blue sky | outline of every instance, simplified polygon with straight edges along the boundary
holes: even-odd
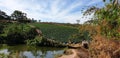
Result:
[[[82,10],[84,11],[89,7],[97,4],[97,7],[102,7],[104,6],[104,2],[103,4],[102,0],[0,0],[0,10],[4,11],[9,15],[15,10],[19,10],[23,12],[27,13],[27,15],[29,18],[33,18],[37,20],[41,20],[43,22],[52,22],[67,23],[76,23],[76,20],[80,20],[80,23],[82,23],[88,20],[93,16],[91,15],[86,18],[81,18],[83,17],[83,13],[80,11]]]

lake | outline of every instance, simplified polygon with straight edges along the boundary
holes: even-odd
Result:
[[[53,58],[57,55],[59,55],[63,53],[64,48],[60,48],[46,47],[42,47],[30,46],[22,45],[10,46],[4,45],[0,45],[0,58]]]

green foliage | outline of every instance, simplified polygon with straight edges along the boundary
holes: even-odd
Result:
[[[4,24],[0,23],[0,34],[3,33]]]
[[[79,33],[75,36],[79,38],[78,42],[80,40],[81,41],[85,40],[90,41],[91,39],[91,35],[95,33],[95,31],[94,31],[92,26],[85,24],[81,25],[79,28]]]
[[[0,10],[0,20],[9,19],[9,17],[5,12]]]
[[[8,55],[4,54],[5,53],[0,53],[0,58],[8,58]]]
[[[101,9],[96,11],[95,15],[98,17],[99,21],[99,23],[98,23],[101,27],[102,32],[101,33],[106,36],[109,37],[115,38],[113,37],[118,38],[120,38],[120,30],[119,32],[120,26],[120,13],[119,15],[120,11],[120,5],[114,5],[111,3],[109,4],[107,4],[106,7],[105,7]]]
[[[17,21],[22,23],[26,21],[27,21],[27,14],[22,12],[23,11],[15,10],[11,15],[11,19],[17,20]]]
[[[45,37],[51,39],[52,39],[62,42],[68,42],[69,38],[70,37],[74,34],[78,33],[78,29],[70,26],[71,27],[64,25],[66,26],[53,24],[41,23],[33,23],[35,24],[31,24],[33,25],[40,29],[42,32],[44,36]]]
[[[21,44],[26,43],[25,40],[32,39],[34,39],[37,34],[37,31],[36,33],[35,28],[33,28],[26,24],[17,24],[13,23],[15,24],[9,24],[5,27],[7,28],[4,28],[3,32],[5,32],[1,34],[2,37],[6,37],[3,39],[5,39],[5,43],[12,44]]]
[[[27,45],[37,45],[41,43],[43,38],[39,36],[37,36],[33,39],[30,39],[26,40]]]
[[[98,9],[100,8],[92,7],[85,12],[85,14],[89,14],[94,12],[94,18],[93,19],[95,20],[91,20],[85,23],[91,23],[95,24],[99,27],[100,26],[99,30],[100,29],[99,31],[96,31],[101,34],[110,38],[116,38],[116,39],[120,38],[120,13],[119,15],[120,11],[120,6],[118,2],[118,0],[110,0],[110,3],[106,4],[105,7]],[[105,2],[106,0],[103,1]]]

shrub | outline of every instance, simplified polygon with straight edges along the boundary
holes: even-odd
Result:
[[[22,44],[26,43],[25,40],[30,39],[34,39],[37,34],[36,30],[34,29],[36,28],[33,28],[26,24],[12,24],[8,25],[5,29],[4,27],[4,34],[3,34],[5,38],[6,36],[6,40],[5,43],[12,44]]]
[[[41,44],[43,38],[39,36],[37,36],[33,39],[30,39],[26,40],[27,45],[36,45]]]

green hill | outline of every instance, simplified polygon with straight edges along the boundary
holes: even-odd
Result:
[[[50,39],[53,39],[57,41],[65,42],[69,42],[67,41],[72,38],[69,38],[74,34],[78,33],[78,29],[74,27],[70,26],[63,25],[57,24],[43,23],[34,23],[30,24],[33,25],[42,31],[42,32],[45,38],[46,37]]]

